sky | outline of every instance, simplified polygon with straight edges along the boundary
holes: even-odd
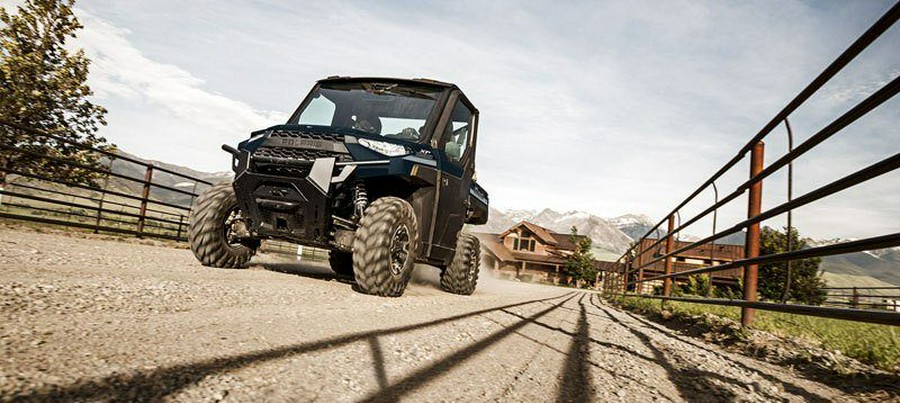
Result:
[[[604,2],[464,1],[442,2],[400,1],[143,1],[84,0],[76,2],[77,14],[85,26],[76,43],[93,59],[90,80],[98,102],[108,108],[108,125],[100,133],[128,153],[211,172],[228,170],[230,157],[218,148],[223,143],[235,145],[252,131],[284,122],[316,80],[332,75],[424,77],[457,83],[481,112],[476,165],[480,184],[489,191],[494,208],[581,210],[607,217],[636,212],[660,219],[728,160],[808,83],[891,6],[891,1],[711,1],[614,1]],[[896,98],[795,163],[794,196],[800,195],[899,151],[900,103]],[[797,211],[793,219],[802,233],[821,238],[857,238],[895,232],[900,225],[900,172],[894,172],[857,189]],[[895,27],[791,118],[797,145],[900,73],[900,27]],[[787,184],[784,173],[765,183],[763,208],[785,202]],[[748,161],[744,161],[716,184],[723,196],[748,177]],[[767,164],[787,151],[786,133],[779,127],[767,141]],[[746,215],[745,198],[720,212],[719,228]],[[710,189],[680,213],[684,219],[713,202]],[[710,224],[702,221],[690,232],[702,236]],[[783,226],[783,217],[765,224]]]

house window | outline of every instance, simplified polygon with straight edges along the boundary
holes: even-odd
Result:
[[[514,244],[514,250],[532,251],[532,253],[535,249],[535,240],[533,239],[522,239],[518,241],[518,245],[515,245],[515,241]]]
[[[513,241],[513,248],[514,250],[518,250],[519,248],[519,240],[518,238],[514,238]]]

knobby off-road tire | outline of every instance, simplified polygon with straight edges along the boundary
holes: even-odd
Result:
[[[418,233],[416,217],[410,204],[404,200],[394,197],[384,197],[375,201],[367,208],[356,233],[352,248],[353,252],[352,264],[356,282],[362,292],[382,296],[397,297],[402,295],[410,279],[415,261],[418,242]]]
[[[246,264],[255,253],[259,243],[251,241],[240,244],[232,244],[228,243],[226,222],[237,209],[238,205],[234,191],[231,183],[223,183],[211,187],[199,195],[195,202],[190,215],[190,222],[188,230],[188,238],[191,249],[195,256],[203,265],[219,268],[239,268]]]
[[[352,253],[334,250],[329,253],[329,263],[331,268],[335,273],[343,275],[352,276],[354,273],[352,261]]]
[[[471,234],[465,233],[459,233],[457,241],[456,250],[451,264],[442,272],[440,284],[442,289],[449,292],[461,295],[470,295],[474,292],[477,283],[480,265],[480,242],[478,238]]]

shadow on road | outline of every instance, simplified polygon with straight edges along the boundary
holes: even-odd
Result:
[[[620,372],[615,372],[591,360],[589,353],[585,350],[582,357],[571,358],[572,353],[580,355],[583,348],[586,344],[595,344],[602,347],[613,349],[625,354],[629,358],[641,359],[650,362],[655,362],[653,358],[646,356],[620,345],[600,340],[590,337],[590,327],[585,325],[583,335],[578,332],[571,332],[556,326],[549,325],[541,321],[528,318],[503,308],[502,312],[526,321],[532,324],[573,338],[572,347],[578,346],[578,348],[571,348],[567,351],[563,351],[543,341],[534,338],[520,332],[516,332],[518,336],[566,356],[568,362],[572,362],[572,368],[576,368],[575,362],[587,364],[597,370],[601,370],[614,378],[623,378],[649,389],[660,390],[657,386],[646,383],[647,379],[639,379]],[[561,384],[558,399],[562,401],[573,401],[563,389],[570,387],[566,383]],[[563,373],[576,374],[572,377],[589,376],[588,371],[574,370],[568,370],[564,368]],[[601,317],[585,310],[584,314],[593,317]],[[585,324],[589,325],[588,316],[584,316]],[[571,308],[559,306],[568,310],[575,310]],[[495,323],[502,324],[492,319]],[[580,365],[576,367],[586,368]]]
[[[530,319],[536,319],[546,315],[558,308],[574,296],[569,297],[525,319],[508,326],[473,344],[448,356],[429,366],[416,371],[397,382],[370,395],[362,400],[369,402],[393,402],[404,395],[425,385],[431,380],[444,373],[481,351],[509,336],[528,324]],[[491,309],[495,311],[499,309]]]
[[[134,370],[98,379],[81,381],[65,386],[53,385],[29,392],[10,396],[0,396],[0,400],[23,401],[93,400],[132,401],[155,401],[199,382],[208,376],[235,370],[259,363],[286,358],[295,355],[335,349],[357,342],[367,342],[371,347],[376,376],[380,389],[365,399],[369,401],[393,401],[409,392],[426,385],[428,381],[452,368],[479,352],[508,336],[527,324],[529,320],[521,320],[423,369],[417,371],[392,385],[388,385],[381,346],[379,341],[380,337],[405,333],[515,307],[563,299],[552,306],[533,315],[528,319],[536,319],[547,314],[574,297],[571,292],[556,297],[538,299],[492,308],[480,310],[417,324],[367,332],[355,333],[337,337],[243,354],[205,360],[150,370]]]
[[[561,382],[559,386],[557,402],[589,402],[594,394],[591,379],[590,369],[588,363],[590,358],[589,345],[589,326],[585,306],[583,300],[586,294],[582,294],[579,300],[580,313],[576,331],[572,339],[565,363]]]
[[[318,263],[296,261],[298,262],[257,263],[256,265],[264,270],[286,274],[294,275],[307,278],[325,281],[336,281],[345,284],[350,285],[352,290],[358,293],[368,295],[360,289],[352,275],[344,275],[336,273],[328,267]]]
[[[885,392],[894,397],[900,395],[900,377],[889,374],[843,374],[816,364],[790,357],[782,357],[777,361],[772,361],[775,365],[792,368],[796,372],[808,379],[821,382],[827,379],[826,385],[850,394],[868,394],[879,395]],[[699,348],[704,348],[689,338],[675,332],[678,331],[693,337],[701,337],[702,333],[698,331],[696,324],[671,320],[655,325],[645,318],[630,312],[621,311],[635,320],[671,338]],[[784,381],[774,376],[749,367],[739,362],[731,361],[746,371],[754,372],[772,383],[781,384],[787,392],[803,397],[808,401],[826,401],[822,396],[811,394],[801,387]],[[718,353],[713,353],[720,357],[727,358]]]
[[[664,368],[671,383],[676,386],[682,398],[692,401],[730,401],[735,400],[739,397],[731,391],[721,388],[714,380],[733,385],[739,389],[745,389],[748,385],[743,381],[701,369],[674,365],[668,355],[661,349],[655,346],[648,334],[641,331],[637,328],[624,323],[613,315],[605,308],[598,304],[591,298],[592,305],[635,336],[653,353],[655,362]],[[770,375],[749,367],[741,363],[717,353],[699,344],[684,340],[670,333],[648,326],[648,327],[660,332],[666,336],[686,343],[694,347],[708,352],[728,361],[744,370],[752,372],[776,384],[781,384],[786,392],[799,396],[808,401],[829,401],[823,397],[807,391],[803,388],[780,380]],[[780,400],[784,397],[778,392],[773,393],[769,391],[755,390],[768,399]],[[711,395],[707,391],[721,391],[719,396]],[[628,312],[624,313],[640,322],[644,322]]]
[[[355,284],[352,276],[346,276],[335,273],[330,268],[319,263],[298,261],[294,262],[271,262],[257,263],[253,266],[259,267],[265,270],[319,280],[330,281],[337,281],[348,284]]]
[[[336,281],[341,283],[350,285],[353,290],[359,293],[366,294],[359,289],[355,281],[353,275],[346,275],[338,274],[333,271],[325,263],[297,261],[273,262],[268,262],[254,263],[253,266],[258,267],[264,270],[318,280],[327,281]],[[427,265],[417,264],[414,270],[410,281],[410,285],[415,285],[424,286],[440,290],[440,272],[435,268]]]

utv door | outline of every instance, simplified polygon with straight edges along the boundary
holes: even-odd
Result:
[[[474,167],[474,139],[477,120],[477,112],[465,98],[458,92],[448,100],[453,107],[449,113],[442,116],[442,124],[438,125],[440,136],[437,144],[438,162],[440,170],[438,184],[438,201],[434,219],[432,249],[431,258],[447,260],[452,257],[452,252],[455,247],[457,234],[462,228],[466,218],[468,194],[471,184]]]

